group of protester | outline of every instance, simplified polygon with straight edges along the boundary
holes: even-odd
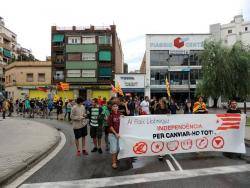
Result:
[[[112,168],[117,169],[117,157],[119,150],[119,142],[120,134],[119,136],[120,116],[131,116],[155,114],[175,114],[181,109],[174,99],[161,98],[158,100],[154,97],[150,100],[147,96],[143,98],[127,96],[128,97],[113,97],[108,101],[104,98],[95,98],[91,100],[90,99],[83,101],[82,97],[75,100],[67,100],[63,101],[61,97],[56,102],[48,99],[31,99],[27,98],[23,100],[16,100],[16,110],[18,114],[22,114],[25,118],[25,114],[29,114],[29,117],[34,118],[34,113],[41,113],[42,117],[50,116],[51,110],[56,109],[57,119],[66,119],[72,123],[75,138],[76,152],[76,156],[84,155],[88,155],[88,151],[86,149],[86,137],[88,134],[88,126],[90,126],[90,136],[93,140],[93,147],[91,152],[103,153],[102,148],[102,138],[104,133],[106,149],[112,154]],[[193,103],[190,99],[186,101],[182,109],[185,114],[193,114],[191,113],[199,114],[208,113],[206,105],[203,101],[203,97],[199,97],[197,102]],[[1,104],[1,108],[3,112],[3,118],[5,114],[8,110],[10,116],[14,108],[13,101],[5,99]],[[230,101],[228,113],[240,113],[235,100]],[[82,137],[82,148],[80,148],[80,144],[79,142]]]
[[[77,150],[77,156],[81,156],[81,150],[79,144],[79,139],[82,138],[82,155],[88,155],[86,148],[86,141],[85,139],[88,134],[87,124],[90,126],[90,136],[93,140],[94,145],[91,152],[97,152],[102,153],[101,145],[103,133],[105,134],[105,138],[106,150],[109,150],[112,155],[112,166],[115,170],[117,167],[117,157],[119,150],[119,142],[120,134],[119,136],[120,117],[123,116],[146,115],[151,114],[176,114],[177,110],[180,110],[180,108],[172,98],[169,103],[166,98],[161,98],[160,100],[156,100],[155,98],[150,101],[148,97],[145,97],[141,102],[137,97],[133,98],[132,97],[120,98],[115,97],[107,101],[104,97],[104,100],[96,99],[96,98],[91,101],[87,101],[83,102],[82,98],[78,98],[75,105],[73,107],[71,113],[71,118],[74,131],[76,148]],[[208,113],[208,111],[202,97],[199,97],[198,101],[193,104],[188,99],[185,104],[183,109],[185,114],[190,114],[194,113],[199,114]],[[238,113],[240,112],[235,104],[236,101],[231,101],[229,113]]]

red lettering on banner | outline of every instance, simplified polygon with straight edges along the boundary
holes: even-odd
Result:
[[[167,126],[163,125],[157,126],[157,130],[159,131],[163,131],[176,130],[191,129],[201,129],[202,127],[202,125],[200,124],[182,124],[178,125],[169,125]]]

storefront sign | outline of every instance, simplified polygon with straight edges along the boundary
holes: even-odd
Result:
[[[161,49],[162,50],[169,50],[173,53],[171,54],[177,54],[179,50],[182,54],[189,54],[189,50],[203,50],[205,40],[209,38],[210,36],[209,34],[205,35],[197,34],[195,35],[148,35],[147,43],[147,48],[149,48],[151,50]]]
[[[145,76],[146,75],[140,74],[119,74],[115,75],[115,81],[120,83],[122,89],[123,88],[144,88],[145,82],[144,84]]]
[[[177,115],[161,115],[133,116],[122,117],[120,127],[120,150],[118,158],[123,158],[139,156],[145,156],[162,155],[172,153],[184,153],[208,151],[233,152],[236,153],[245,153],[245,147],[244,138],[245,134],[246,114],[179,114]]]

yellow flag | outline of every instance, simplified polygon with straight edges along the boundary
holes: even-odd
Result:
[[[169,97],[170,97],[170,85],[166,76],[166,90]]]

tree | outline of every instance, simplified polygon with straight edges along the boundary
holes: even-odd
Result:
[[[230,65],[231,69],[230,74],[231,72],[231,75],[229,83],[230,84],[227,92],[225,96],[229,98],[240,98],[244,100],[246,100],[247,97],[250,93],[250,52],[249,47],[243,45],[242,42],[236,42],[231,49],[228,57],[228,61]]]
[[[245,98],[249,95],[250,87],[249,80],[250,82],[250,53],[249,48],[245,47],[242,43],[238,42],[230,48],[223,46],[221,42],[211,41],[206,41],[204,45],[204,50],[201,55],[202,64],[202,68],[203,78],[201,82],[198,86],[197,95],[199,91],[199,93],[206,96],[210,96],[215,99],[214,106],[217,106],[217,99],[221,96],[231,99],[236,97]]]

